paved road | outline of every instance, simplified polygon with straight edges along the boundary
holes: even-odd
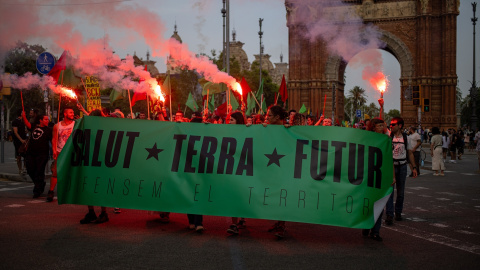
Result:
[[[116,215],[109,209],[110,222],[102,224],[80,225],[79,221],[87,211],[85,206],[46,203],[44,197],[31,199],[32,183],[7,180],[0,181],[0,269],[96,269],[100,268],[111,269],[139,268],[148,269],[250,269],[254,268],[267,269],[334,269],[477,269],[480,261],[480,176],[476,173],[476,155],[467,155],[457,164],[448,164],[446,177],[434,177],[431,171],[423,170],[421,177],[407,179],[407,192],[404,212],[406,220],[381,229],[382,243],[361,236],[361,230],[299,223],[287,223],[288,235],[284,240],[278,240],[266,230],[272,222],[267,220],[247,220],[247,228],[237,237],[228,236],[225,231],[230,223],[230,218],[208,216],[204,218],[205,232],[201,235],[187,229],[187,220],[185,214],[172,214],[170,224],[161,224],[157,215],[146,211],[123,209],[122,213]],[[1,174],[6,165],[0,166]]]

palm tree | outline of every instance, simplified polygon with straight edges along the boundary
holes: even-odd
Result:
[[[353,89],[349,90],[349,94],[347,96],[348,100],[350,101],[352,106],[353,106],[352,111],[353,112],[354,112],[359,108],[360,108],[365,104],[367,100],[366,99],[365,90],[358,86],[355,86]]]

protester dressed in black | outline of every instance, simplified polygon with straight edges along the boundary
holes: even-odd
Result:
[[[33,125],[27,120],[24,113],[21,113],[25,124],[31,132],[31,137],[30,137],[26,154],[26,162],[27,172],[34,184],[33,197],[36,198],[40,196],[44,191],[46,183],[45,182],[45,169],[49,156],[49,143],[52,139],[52,130],[49,126],[48,128],[49,120],[48,116],[41,114],[36,117]]]

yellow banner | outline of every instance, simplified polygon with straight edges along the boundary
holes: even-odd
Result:
[[[85,86],[88,98],[87,101],[87,111],[91,111],[95,109],[101,109],[100,90],[100,88],[99,83],[97,78],[93,76],[87,76],[85,79]]]

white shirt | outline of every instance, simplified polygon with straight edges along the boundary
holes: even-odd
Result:
[[[408,150],[413,150],[413,148],[417,145],[418,141],[421,141],[421,135],[416,132],[408,136]],[[420,151],[420,147],[417,147],[416,151]]]

